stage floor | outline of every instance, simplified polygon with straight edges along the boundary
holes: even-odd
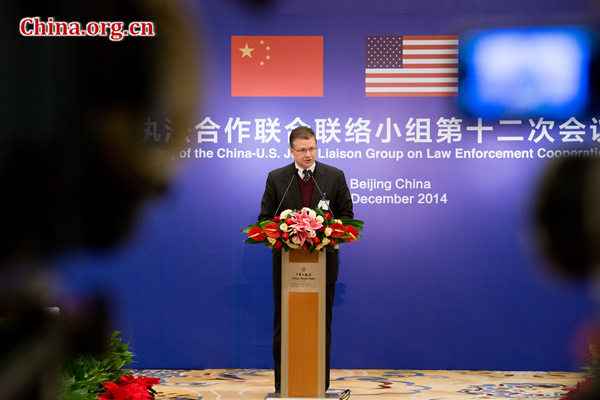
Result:
[[[340,393],[346,389],[352,390],[350,398],[365,399],[417,399],[422,400],[487,399],[559,399],[583,377],[584,373],[557,372],[473,371],[451,370],[353,370],[331,370],[331,387],[328,393]],[[255,369],[245,369],[227,370],[221,369],[199,370],[135,370],[135,374],[161,378],[160,384],[155,387],[158,393],[157,400],[217,400],[240,399],[264,399],[267,394],[273,392],[273,370]]]

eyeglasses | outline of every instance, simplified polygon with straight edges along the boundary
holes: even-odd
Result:
[[[312,153],[316,152],[316,147],[312,147],[299,149],[296,149],[292,147],[291,146],[292,150],[293,150],[297,152],[302,154],[303,153]]]

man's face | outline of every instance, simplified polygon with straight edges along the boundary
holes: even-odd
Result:
[[[309,168],[314,162],[316,158],[316,141],[313,137],[309,139],[295,139],[291,145],[290,150],[297,164],[304,169]]]

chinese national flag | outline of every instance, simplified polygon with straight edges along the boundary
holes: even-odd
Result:
[[[239,97],[247,96],[260,97],[323,97],[323,36],[231,36],[231,78],[232,96]]]

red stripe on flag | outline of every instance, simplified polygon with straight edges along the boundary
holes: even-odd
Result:
[[[414,63],[416,64],[406,64],[404,65],[404,69],[418,68],[455,68],[459,65],[457,64],[418,64]]]
[[[457,83],[453,82],[368,82],[365,87],[455,87]]]
[[[403,38],[405,40],[458,40],[458,35],[404,35]]]
[[[457,92],[395,92],[391,93],[385,92],[367,92],[365,97],[450,97],[457,96]]]
[[[421,73],[401,73],[403,74],[395,73],[367,73],[365,78],[408,78],[431,77],[458,77],[458,73],[429,73],[425,74]]]
[[[406,49],[415,50],[453,50],[457,49],[457,45],[453,45],[433,44],[413,44],[403,42],[403,47],[406,51]]]
[[[404,59],[457,59],[457,54],[404,54]]]

